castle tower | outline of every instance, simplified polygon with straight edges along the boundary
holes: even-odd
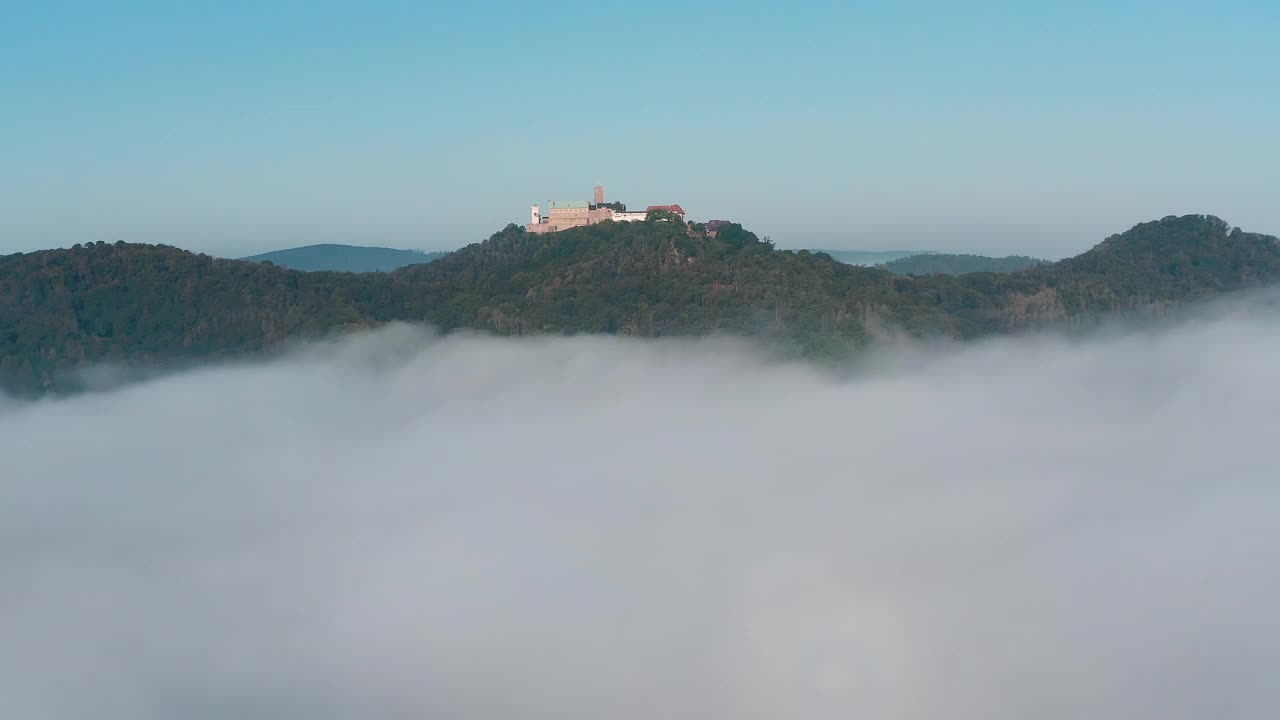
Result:
[[[603,186],[596,186],[594,189],[594,204],[597,206],[603,205],[605,195]]]
[[[541,224],[541,210],[540,205],[531,205],[531,224],[536,225]]]

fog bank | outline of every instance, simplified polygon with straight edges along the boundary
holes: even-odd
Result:
[[[111,392],[34,405],[0,405],[0,717],[30,719],[132,718],[742,719],[1262,718],[1280,716],[1279,529],[1274,445],[1280,431],[1280,314],[1265,312],[1208,318],[1173,329],[1074,342],[1046,337],[988,342],[926,356],[886,356],[855,378],[835,380],[802,365],[779,365],[726,341],[654,343],[601,338],[510,340],[463,337],[438,340],[399,326],[265,363],[201,370]]]

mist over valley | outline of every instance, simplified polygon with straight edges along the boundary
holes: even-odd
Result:
[[[697,717],[1074,718],[1082,715],[1152,719],[1256,716],[1280,705],[1271,675],[1280,659],[1273,609],[1280,600],[1272,439],[1280,428],[1272,358],[1280,355],[1280,317],[1270,296],[1158,330],[1109,332],[1080,341],[1051,334],[944,347],[883,349],[845,378],[760,354],[747,343],[722,340],[442,337],[401,325],[293,350],[277,359],[211,367],[77,398],[0,404],[0,565],[6,567],[0,627],[0,715],[29,718],[166,717]]]

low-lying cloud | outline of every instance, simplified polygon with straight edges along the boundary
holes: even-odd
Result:
[[[802,365],[773,363],[733,343],[432,338],[400,326],[260,364],[209,369],[70,400],[0,408],[0,716],[11,718],[389,718],[613,720],[781,718],[989,719],[1274,717],[1280,714],[1280,529],[1275,446],[1280,433],[1280,315],[1272,312],[1199,321],[1172,330],[1080,341],[1040,337],[975,344],[837,379]]]

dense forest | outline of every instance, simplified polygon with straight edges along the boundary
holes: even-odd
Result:
[[[1023,256],[990,257],[981,255],[961,254],[926,253],[884,262],[881,267],[897,274],[908,275],[920,275],[935,274],[958,275],[980,272],[991,272],[1008,273],[1021,271],[1044,263],[1044,260]]]
[[[1184,216],[1141,224],[1077,257],[1012,273],[904,276],[879,268],[842,264],[823,253],[779,251],[739,225],[722,225],[715,238],[680,222],[605,223],[544,235],[528,234],[516,225],[438,260],[385,273],[300,272],[272,265],[214,258],[162,245],[98,244],[0,257],[0,389],[25,395],[77,389],[77,369],[101,361],[149,367],[269,350],[285,341],[398,320],[431,324],[442,329],[473,328],[501,334],[608,333],[647,336],[729,333],[762,337],[796,354],[836,358],[878,339],[898,334],[968,338],[1054,324],[1078,324],[1110,312],[1152,309],[1280,279],[1280,245],[1274,237],[1243,232],[1212,216]]]

